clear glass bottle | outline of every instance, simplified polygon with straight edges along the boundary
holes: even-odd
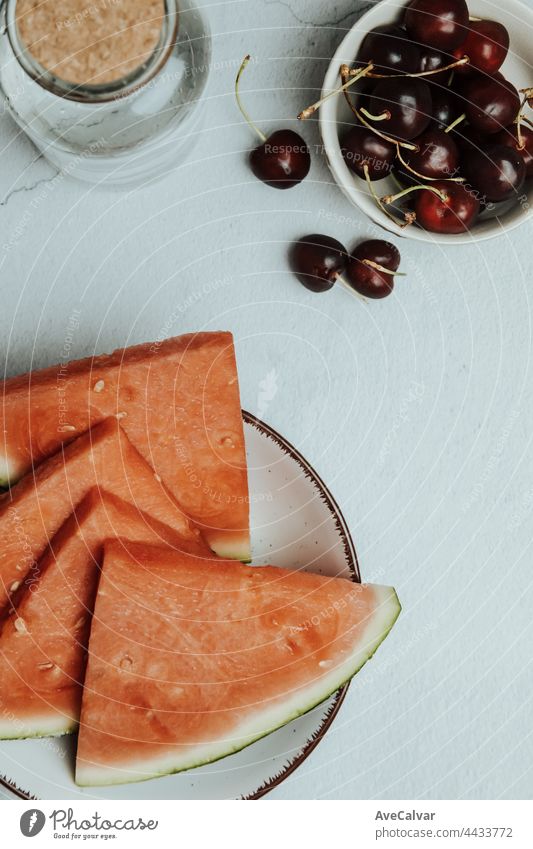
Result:
[[[50,162],[66,174],[93,183],[122,186],[141,183],[161,176],[187,155],[199,131],[200,99],[207,80],[211,58],[211,45],[208,26],[201,11],[186,0],[165,0],[165,15],[158,45],[149,58],[140,66],[126,76],[112,82],[98,85],[76,85],[63,81],[41,66],[22,42],[17,24],[17,0],[3,0],[0,16],[0,86],[8,112]]]

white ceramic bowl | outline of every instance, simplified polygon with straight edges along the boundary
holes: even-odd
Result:
[[[349,170],[343,159],[339,137],[355,120],[342,95],[328,99],[320,109],[319,123],[326,156],[335,180],[349,200],[377,224],[396,235],[421,241],[451,244],[485,240],[511,230],[531,218],[533,207],[533,179],[528,180],[523,192],[523,202],[499,218],[478,222],[471,232],[458,235],[444,235],[427,232],[415,225],[403,229],[395,224],[381,211],[372,198],[366,184]],[[506,26],[510,34],[511,47],[501,72],[520,89],[533,85],[533,9],[516,0],[506,0],[500,3],[489,0],[470,0],[469,7],[471,16],[498,20]],[[359,19],[343,40],[332,59],[325,77],[322,95],[326,94],[340,86],[339,69],[343,62],[351,65],[366,34],[377,26],[400,20],[408,0],[382,0]],[[389,178],[374,183],[377,193],[381,196],[397,191],[396,184]]]

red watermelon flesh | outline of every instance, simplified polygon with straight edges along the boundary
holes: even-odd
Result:
[[[114,418],[99,424],[39,466],[34,473],[26,475],[4,498],[0,507],[0,612],[5,609],[11,593],[15,592],[22,582],[32,584],[38,572],[38,561],[50,540],[81,501],[94,486],[104,489],[125,500],[172,528],[188,539],[199,540],[200,533],[185,515],[175,498],[168,492],[150,467],[129,441]]]
[[[221,555],[246,560],[250,558],[249,505],[243,426],[233,339],[229,332],[193,334],[118,350],[112,354],[71,362],[9,379],[3,383],[0,437],[0,486],[15,482],[37,464],[90,427],[111,416],[121,416],[121,426],[144,458],[156,471],[196,523],[201,526],[212,548]]]
[[[39,578],[30,588],[26,588],[15,605],[14,611],[5,621],[0,636],[0,703],[3,709],[0,715],[0,739],[64,734],[74,730],[78,724],[85,664],[86,651],[104,541],[119,537],[125,540],[169,545],[175,550],[183,550],[199,556],[206,555],[206,549],[123,501],[102,491],[93,489],[54,537],[48,550],[39,563]]]
[[[319,704],[355,674],[377,649],[397,618],[400,607],[392,588],[356,585],[350,581],[272,567],[254,568],[231,561],[204,561],[200,564],[188,555],[144,545],[119,546],[113,542],[105,547],[103,570],[95,606],[81,716],[75,781],[88,786],[138,781],[198,766],[235,752]]]

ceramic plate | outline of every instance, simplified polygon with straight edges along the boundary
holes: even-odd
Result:
[[[3,784],[22,798],[67,799],[209,799],[258,798],[277,786],[305,760],[328,730],[343,700],[346,686],[319,707],[242,751],[214,764],[183,773],[140,783],[108,788],[77,788],[73,779],[76,738],[72,737],[0,742],[0,778]],[[252,543],[255,564],[273,563],[284,567],[301,568],[330,575],[360,579],[354,546],[340,510],[325,485],[306,460],[279,433],[244,411],[251,500]]]

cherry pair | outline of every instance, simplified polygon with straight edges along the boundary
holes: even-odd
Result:
[[[304,286],[314,292],[324,292],[329,290],[338,282],[366,297],[377,299],[390,295],[394,287],[394,279],[400,264],[400,254],[397,248],[390,243],[380,240],[367,240],[362,243],[350,254],[340,242],[328,236],[319,234],[311,234],[294,242],[290,250],[290,264],[293,271]]]

